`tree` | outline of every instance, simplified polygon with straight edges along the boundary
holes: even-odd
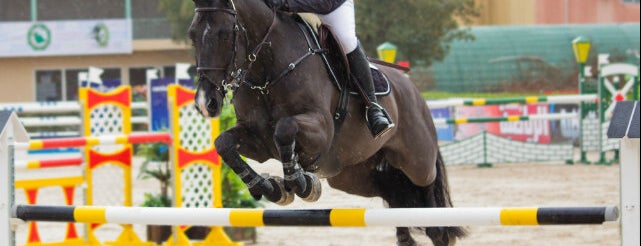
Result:
[[[195,5],[192,0],[160,0],[159,5],[160,11],[165,14],[169,23],[171,27],[171,33],[173,41],[182,42],[188,42],[188,29],[190,25],[194,15],[194,11]]]
[[[467,25],[480,14],[473,0],[357,0],[356,5],[357,35],[370,56],[376,52],[376,47],[384,42],[391,42],[398,46],[398,57],[415,63],[419,62],[427,67],[434,61],[442,61],[449,51],[451,42],[455,40],[474,40],[468,29],[460,29],[457,20]]]
[[[427,66],[436,60],[442,60],[449,51],[450,43],[454,40],[470,40],[474,38],[467,29],[459,29],[458,20],[465,24],[470,22],[479,14],[474,0],[356,0],[356,7],[357,31],[360,40],[370,56],[376,54],[376,47],[382,43],[388,41],[393,43],[399,47],[399,57],[415,63],[419,61]],[[194,4],[192,0],[160,0],[160,8],[166,15],[172,29],[172,38],[177,41],[188,42],[187,31],[193,16]]]

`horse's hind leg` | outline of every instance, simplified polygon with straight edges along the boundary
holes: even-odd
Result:
[[[388,190],[384,187],[390,185],[379,182],[379,178],[380,172],[384,172],[387,167],[386,161],[382,159],[382,154],[371,158],[365,162],[343,168],[342,172],[335,176],[327,179],[329,185],[334,188],[348,193],[365,197],[371,197],[380,196],[386,198],[382,192]],[[396,227],[397,246],[414,246],[416,243],[410,233],[410,229],[406,227]],[[391,199],[385,201],[389,207],[402,207],[393,200]],[[407,191],[400,189],[395,192],[399,195]]]
[[[298,161],[298,156],[295,150],[296,143],[295,138],[299,130],[299,124],[292,118],[288,117],[277,121],[274,138],[282,163],[286,189],[295,193],[306,201],[312,202],[319,199],[321,191],[321,185],[319,179],[313,174],[304,171],[301,167]]]
[[[415,246],[416,244],[415,240],[413,239],[411,235],[410,230],[408,227],[398,227],[396,228],[397,246]]]
[[[376,176],[377,182],[380,185],[383,199],[387,201],[390,207],[394,208],[413,207],[452,207],[452,203],[450,199],[445,167],[440,153],[436,152],[436,175],[433,182],[425,186],[418,186],[413,182],[408,174],[386,162],[381,165]],[[466,236],[466,231],[460,227],[427,227],[422,229],[424,229],[425,233],[432,241],[435,246],[444,246],[453,245],[457,239]],[[403,234],[403,228],[397,228],[397,238],[400,245],[403,238],[398,236]]]

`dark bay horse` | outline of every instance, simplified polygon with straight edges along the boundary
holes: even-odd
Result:
[[[196,7],[189,34],[194,46],[199,78],[195,105],[205,117],[214,117],[220,114],[227,91],[233,90],[232,102],[235,107],[237,123],[234,127],[221,133],[214,143],[222,158],[244,182],[256,200],[264,197],[270,201],[283,205],[291,203],[296,195],[307,201],[316,201],[321,195],[319,178],[326,178],[330,186],[348,193],[366,197],[381,197],[391,208],[414,207],[451,207],[445,167],[438,148],[435,127],[426,104],[417,89],[407,77],[396,69],[383,66],[379,68],[392,83],[391,94],[379,99],[397,126],[381,138],[374,140],[366,125],[362,100],[351,96],[343,124],[335,123],[334,115],[340,96],[320,55],[321,49],[310,48],[310,40],[291,13],[284,13],[270,9],[260,0],[194,0]],[[242,159],[241,155],[260,162],[273,158],[282,161],[284,177],[261,177]],[[439,228],[422,228],[435,245],[450,245],[466,233],[461,227],[443,227]],[[415,245],[408,228],[397,228],[398,245]]]

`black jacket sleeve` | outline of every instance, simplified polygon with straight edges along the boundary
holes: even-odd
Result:
[[[323,14],[328,14],[336,9],[346,1],[344,0],[286,0],[289,11],[294,12],[307,13]]]

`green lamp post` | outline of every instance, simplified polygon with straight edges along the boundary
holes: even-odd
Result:
[[[589,54],[591,46],[591,41],[584,37],[580,36],[572,41],[573,52],[574,52],[576,62],[579,64],[579,93],[584,95],[585,71],[585,65],[588,59]],[[583,132],[583,122],[581,119],[580,128],[580,134],[581,162],[587,164],[590,162],[587,159],[587,153],[583,147],[584,143]],[[581,101],[580,106],[581,118],[586,117],[587,111],[585,103]]]
[[[378,58],[386,62],[393,63],[394,63],[396,56],[396,55],[398,48],[397,46],[389,42],[385,42],[377,47]]]

